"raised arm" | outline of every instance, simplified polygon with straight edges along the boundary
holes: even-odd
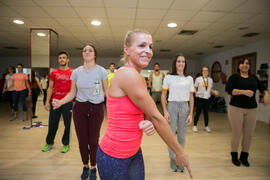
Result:
[[[50,109],[50,101],[52,96],[54,84],[54,81],[50,80],[49,82],[49,86],[47,90],[47,96],[45,105],[45,109],[49,111]]]

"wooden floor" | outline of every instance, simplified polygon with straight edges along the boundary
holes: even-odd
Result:
[[[57,180],[61,179],[74,180],[80,179],[82,165],[78,147],[77,139],[73,124],[72,123],[71,144],[71,148],[69,152],[65,154],[59,153],[62,147],[61,138],[63,131],[63,123],[61,120],[54,147],[50,152],[41,152],[41,149],[44,145],[47,131],[47,127],[43,127],[33,128],[29,130],[23,130],[22,127],[29,124],[29,122],[23,122],[19,120],[13,121],[9,121],[8,108],[8,104],[0,104],[0,180]],[[250,158],[251,168],[233,166],[230,160],[230,130],[226,114],[218,113],[210,113],[210,126],[214,132],[206,133],[203,129],[202,118],[199,122],[199,133],[193,133],[190,126],[186,138],[186,145],[185,149],[189,156],[194,178],[200,180],[270,180],[270,128],[264,124],[258,122],[250,153]],[[161,140],[157,134],[150,137],[144,136],[142,146],[145,162],[146,180],[166,180],[189,179],[187,172],[179,173],[171,172],[169,165],[169,159],[166,145]],[[43,108],[41,100],[38,101],[37,114],[40,117],[35,121],[41,121],[47,125],[48,113]],[[102,125],[101,136],[103,136],[106,126],[106,119]]]

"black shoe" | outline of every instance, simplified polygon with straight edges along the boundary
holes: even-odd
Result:
[[[241,152],[240,159],[239,159],[242,165],[246,166],[247,167],[251,166],[250,165],[248,161],[248,159],[249,153],[245,152]]]
[[[35,115],[33,116],[32,117],[32,118],[36,118],[39,117]]]
[[[83,167],[83,171],[81,175],[81,180],[85,180],[88,179],[89,175],[89,168],[85,167]]]
[[[89,180],[96,180],[97,179],[96,172],[96,168],[94,168],[90,170],[90,176]]]
[[[235,166],[240,166],[240,161],[238,159],[238,152],[231,152],[232,162]]]

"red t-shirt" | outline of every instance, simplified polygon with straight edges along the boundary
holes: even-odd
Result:
[[[56,69],[50,73],[50,81],[53,81],[54,83],[54,88],[52,96],[52,99],[56,99],[60,100],[66,96],[70,91],[71,87],[71,82],[70,77],[73,71],[73,69],[69,68],[66,70],[64,70]]]

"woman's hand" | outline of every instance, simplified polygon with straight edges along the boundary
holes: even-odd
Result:
[[[244,90],[244,93],[243,94],[249,97],[252,97],[254,94],[255,93],[251,90]]]
[[[190,114],[187,119],[186,122],[187,125],[190,125],[192,123],[193,119],[192,115]]]
[[[169,123],[170,121],[170,114],[168,112],[164,112],[164,117]]]
[[[140,129],[143,129],[144,133],[149,136],[154,134],[156,131],[151,121],[147,120],[144,120],[140,122],[139,125]]]
[[[185,153],[181,153],[183,154],[177,155],[176,153],[175,160],[177,166],[182,166],[187,168],[190,178],[194,177],[192,175],[191,168],[189,162],[188,157]]]
[[[60,100],[54,99],[53,98],[52,103],[53,109],[55,109],[59,108],[62,104]]]

